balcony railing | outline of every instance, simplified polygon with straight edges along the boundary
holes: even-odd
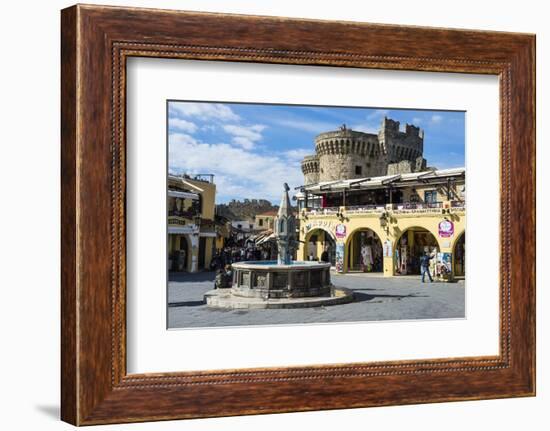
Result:
[[[443,207],[443,202],[427,202],[417,203],[407,202],[405,203],[400,203],[392,204],[392,209],[397,210],[409,210],[430,209],[438,209]]]
[[[466,202],[464,201],[453,200],[455,201],[451,201],[451,207],[454,208],[465,208],[466,206]]]
[[[168,216],[175,216],[185,218],[192,218],[198,215],[199,215],[199,213],[194,211],[186,210],[169,210],[168,212]]]
[[[308,208],[307,213],[311,215],[328,215],[335,214],[339,212],[340,207],[326,207],[324,208],[315,208],[309,209]]]
[[[359,213],[380,212],[385,211],[386,208],[385,205],[367,204],[369,205],[359,205],[349,206],[345,207],[346,212],[352,214]]]
[[[342,208],[346,214],[357,214],[380,213],[389,210],[399,213],[413,212],[424,213],[439,213],[444,207],[444,202],[438,201],[440,202],[410,202],[387,204],[371,204],[340,207],[315,208],[306,210],[305,214],[313,216],[333,215],[339,213]],[[465,202],[461,201],[450,201],[450,208],[459,210],[465,208]]]

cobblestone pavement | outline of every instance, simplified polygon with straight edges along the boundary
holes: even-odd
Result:
[[[214,287],[214,272],[204,272],[195,274],[183,274],[171,275],[168,291],[169,304],[168,313],[168,328],[214,327],[252,325],[301,324],[306,323],[371,321],[388,320],[465,318],[465,288],[464,281],[453,283],[421,283],[420,277],[383,277],[370,274],[348,274],[342,275],[332,274],[333,285],[353,289],[356,301],[346,304],[311,308],[279,309],[223,310],[207,308],[203,300],[204,293]]]

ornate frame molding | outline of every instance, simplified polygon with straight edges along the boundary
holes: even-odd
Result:
[[[78,5],[62,11],[62,419],[74,424],[91,424],[384,405],[534,395],[535,374],[535,259],[534,36],[517,34],[258,17]],[[500,355],[493,357],[442,358],[432,360],[342,364],[319,366],[128,375],[126,371],[125,275],[126,59],[132,56],[369,68],[492,74],[500,76],[501,132],[501,202]],[[328,36],[336,31],[343,35],[338,41]],[[320,36],[314,41],[306,37],[313,32]],[[522,276],[511,270],[521,264]],[[271,32],[254,32],[260,25]],[[254,401],[245,395],[255,390]],[[232,399],[232,404],[222,403],[222,399]],[[219,30],[206,32],[202,28],[215,28]],[[511,241],[521,235],[523,242]],[[369,41],[376,37],[376,46]]]

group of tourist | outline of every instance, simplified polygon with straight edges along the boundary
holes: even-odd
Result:
[[[252,244],[248,244],[247,246],[237,247],[239,246],[227,247],[221,250],[218,250],[211,260],[210,269],[216,271],[215,288],[227,288],[231,287],[232,279],[232,273],[231,264],[234,263],[244,261],[255,261],[270,260],[274,259],[270,249],[258,247]]]
[[[236,246],[231,247],[227,247],[221,250],[218,250],[212,258],[210,266],[210,270],[218,270],[225,267],[228,264],[243,261],[257,261],[274,259],[270,250],[266,248],[258,247],[254,245],[248,245],[240,247]]]

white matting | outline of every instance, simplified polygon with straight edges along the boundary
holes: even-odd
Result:
[[[128,317],[128,373],[355,362],[498,354],[499,322],[498,304],[499,262],[499,135],[498,78],[494,76],[366,70],[339,68],[212,62],[134,58],[128,61],[128,219],[127,230]],[[166,219],[165,215],[166,135],[166,99],[288,103],[297,104],[463,110],[467,111],[466,149],[468,223],[467,234],[467,319],[446,320],[324,324],[181,330],[166,330]]]

